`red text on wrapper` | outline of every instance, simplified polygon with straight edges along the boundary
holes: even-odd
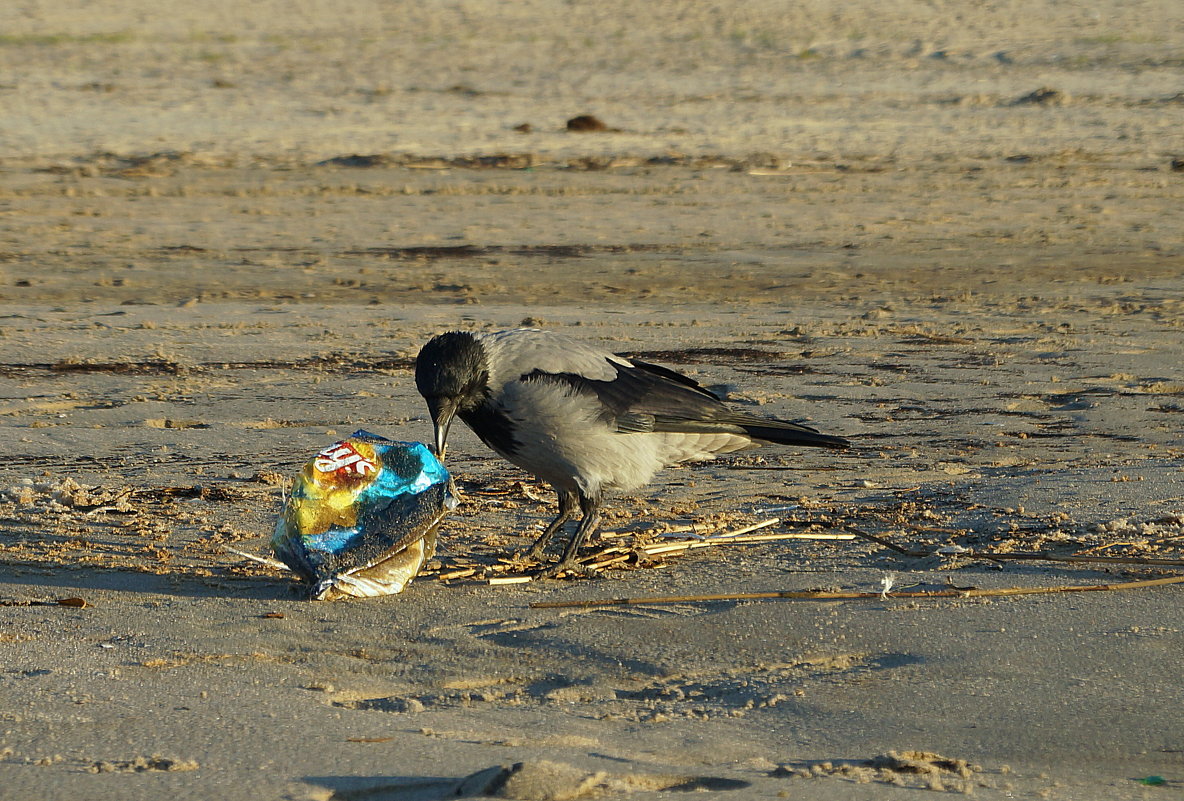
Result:
[[[363,456],[349,442],[341,442],[330,446],[319,452],[314,461],[314,466],[317,471],[328,473],[334,472],[351,473],[361,476],[377,473],[379,469],[377,465]]]

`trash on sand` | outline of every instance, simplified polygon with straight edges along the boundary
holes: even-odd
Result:
[[[344,597],[371,597],[401,592],[435,551],[438,524],[447,511],[457,506],[452,477],[425,444],[393,441],[361,430],[321,451],[302,468],[276,525],[271,544],[280,561],[312,584],[310,595],[315,600],[332,600]]]

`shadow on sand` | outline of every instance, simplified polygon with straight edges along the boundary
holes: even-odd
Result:
[[[159,574],[112,568],[95,568],[84,566],[60,567],[56,568],[0,565],[0,589],[6,595],[14,594],[18,601],[24,598],[51,596],[86,596],[87,591],[110,591],[197,598],[206,598],[214,595],[263,601],[298,600],[306,596],[306,585],[294,580],[243,576],[216,569],[209,571],[211,575],[196,576],[191,574]]]

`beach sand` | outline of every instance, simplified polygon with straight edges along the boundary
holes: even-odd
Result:
[[[1099,585],[1184,576],[1179,566],[1128,561],[1184,559],[1184,368],[1184,175],[1172,162],[1184,158],[1184,19],[1175,3],[831,3],[493,3],[104,3],[59,0],[0,9],[0,661],[0,796],[6,799],[435,799],[485,793],[513,799],[664,798],[699,790],[734,798],[895,799],[945,792],[982,798],[1133,799],[1179,796],[1184,783],[1181,584],[1117,591],[911,599],[892,592]],[[410,375],[418,346],[442,329],[544,326],[685,372],[748,412],[804,421],[855,443],[842,453],[766,448],[662,473],[649,488],[611,499],[605,529],[638,535],[679,526],[734,528],[777,517],[766,532],[871,533],[921,557],[865,539],[777,541],[705,548],[584,578],[503,585],[440,574],[509,557],[555,512],[551,493],[455,427],[448,460],[465,500],[443,525],[438,557],[402,595],[365,601],[309,603],[291,576],[226,549],[264,556],[285,483],[320,448],[360,427],[398,440],[429,440],[431,427]],[[673,600],[647,605],[536,608],[531,603],[809,590],[876,594],[855,600]],[[1120,557],[1126,562],[991,561],[958,550]],[[568,133],[565,121],[595,114],[611,130]]]

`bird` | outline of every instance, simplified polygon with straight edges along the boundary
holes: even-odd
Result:
[[[798,423],[763,418],[736,411],[690,377],[665,367],[609,352],[554,331],[520,328],[500,331],[449,331],[435,336],[422,347],[415,362],[415,385],[425,400],[434,429],[434,452],[443,461],[451,425],[457,416],[495,453],[552,486],[558,496],[558,512],[524,556],[538,561],[555,534],[579,513],[581,517],[558,562],[538,572],[540,577],[557,577],[565,572],[588,573],[577,561],[580,548],[598,529],[606,491],[631,491],[649,483],[661,468],[684,462],[699,461],[768,443],[836,449],[848,448],[849,441]]]

